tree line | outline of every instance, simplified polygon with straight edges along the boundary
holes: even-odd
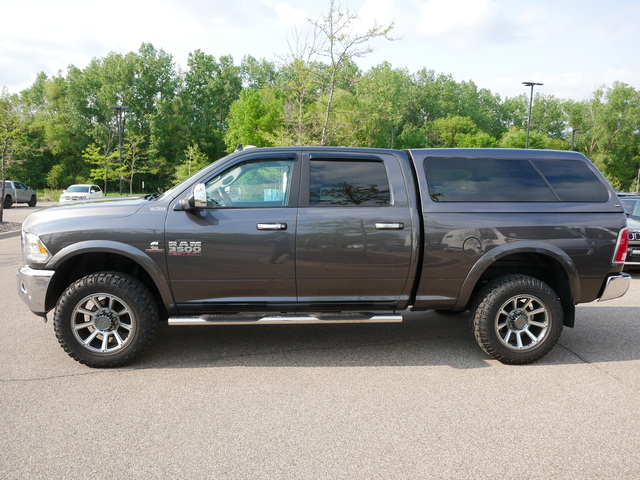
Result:
[[[354,34],[354,15],[338,11],[332,1],[328,13],[310,22],[309,32],[290,41],[290,52],[274,61],[245,56],[238,65],[230,55],[215,57],[198,49],[189,54],[185,71],[178,66],[170,54],[145,42],[137,52],[94,58],[84,70],[73,66],[51,77],[41,72],[30,87],[13,95],[4,87],[0,95],[0,153],[2,157],[2,178],[18,179],[36,188],[63,188],[73,183],[97,183],[107,191],[116,191],[121,177],[128,192],[162,191],[241,145],[272,146],[329,145],[390,148],[453,147],[488,147],[525,148],[530,96],[524,86],[522,95],[506,99],[469,81],[461,81],[426,68],[414,73],[385,62],[363,72],[355,61],[371,51],[370,42],[379,37],[390,39],[391,25],[378,25]],[[628,84],[618,82],[597,89],[587,101],[565,100],[538,92],[534,96],[529,147],[580,151],[587,155],[618,190],[637,190],[640,173],[640,92]],[[123,147],[120,154],[120,127]]]

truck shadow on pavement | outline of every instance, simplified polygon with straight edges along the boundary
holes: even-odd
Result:
[[[415,366],[449,366],[456,369],[486,368],[493,365],[502,365],[484,353],[476,343],[470,328],[470,315],[466,313],[452,316],[429,312],[408,313],[403,324],[296,325],[173,327],[163,324],[159,327],[152,344],[139,361],[131,366],[135,368],[203,368],[236,366],[249,367],[344,367]],[[633,322],[638,310],[631,307],[579,308],[575,329],[565,328],[558,344],[547,356],[532,365],[553,365],[627,361],[640,359],[640,327]]]

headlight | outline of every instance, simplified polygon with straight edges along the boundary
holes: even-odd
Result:
[[[51,256],[44,244],[36,234],[22,232],[22,241],[23,253],[25,260],[35,263],[45,264],[51,257]]]

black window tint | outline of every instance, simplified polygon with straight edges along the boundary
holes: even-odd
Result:
[[[425,168],[430,196],[434,201],[449,202],[557,202],[557,198],[535,168],[528,160],[477,158],[438,158],[425,159]]]
[[[535,160],[534,163],[547,179],[556,193],[563,202],[604,202],[608,200],[608,190],[589,167],[581,161],[575,160]]]
[[[386,170],[382,162],[372,161],[344,161],[322,160],[310,160],[310,187],[309,205],[372,206],[382,206],[391,204],[391,199]]]

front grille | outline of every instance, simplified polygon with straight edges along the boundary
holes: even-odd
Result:
[[[640,232],[628,232],[628,240],[631,241],[640,241]]]

